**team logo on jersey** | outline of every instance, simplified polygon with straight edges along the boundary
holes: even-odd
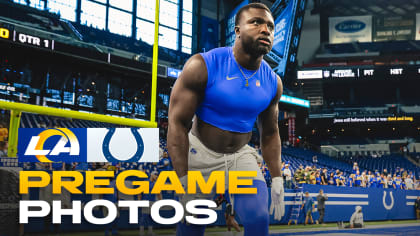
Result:
[[[256,86],[259,87],[261,86],[260,80],[256,80]]]
[[[230,80],[237,79],[240,77],[232,77],[226,76],[226,80],[228,80],[229,81]]]

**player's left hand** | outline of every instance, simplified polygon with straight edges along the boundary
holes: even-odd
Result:
[[[187,190],[188,182],[188,177],[189,176],[185,175],[181,177],[179,177],[179,181],[180,180],[182,186],[185,191],[185,194],[177,194],[178,196],[179,201],[182,205],[184,207],[184,211],[186,212],[185,210],[187,202],[190,200],[191,200],[191,195],[188,195],[188,188]],[[185,216],[184,216],[181,221],[181,223],[186,223]]]
[[[282,217],[283,217],[285,212],[284,195],[284,191],[283,178],[281,177],[275,177],[272,179],[271,198],[270,215],[274,213],[274,219],[280,221]]]
[[[235,219],[235,217],[230,215],[226,215],[226,224],[228,228],[228,231],[231,231],[231,228],[233,228],[238,232],[242,231],[241,230],[239,226],[239,225]]]

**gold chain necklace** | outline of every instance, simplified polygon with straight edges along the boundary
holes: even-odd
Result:
[[[246,81],[246,82],[245,86],[248,87],[249,85],[248,80],[252,78],[258,71],[257,69],[251,76],[247,77],[246,76],[242,70],[240,65],[238,63],[238,67],[240,71],[244,77]]]
[[[236,60],[235,57],[235,55],[232,51],[232,53],[234,57],[235,62],[237,65],[244,78],[245,78],[246,82],[245,86],[248,87],[249,85],[248,80],[252,78],[258,71],[258,68],[251,76],[247,77],[242,70],[240,65],[239,64]]]

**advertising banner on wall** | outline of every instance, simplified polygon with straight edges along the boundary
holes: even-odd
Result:
[[[297,70],[297,79],[353,79],[357,78],[364,79],[402,79],[400,78],[409,79],[415,79],[420,78],[420,66],[416,65],[402,65],[380,66],[352,66],[326,67],[321,69],[311,70]]]
[[[276,54],[282,58],[284,57],[285,48],[289,30],[292,23],[293,7],[293,2],[290,2],[282,12],[279,17],[276,18],[275,23],[275,27],[274,40],[272,49]]]
[[[296,129],[295,124],[295,119],[297,118],[293,117],[289,117],[288,122],[288,129],[289,143],[293,146],[295,146],[296,137],[295,134]]]
[[[415,33],[415,20],[414,15],[410,15],[406,16],[374,16],[374,26],[373,41],[377,42],[381,41],[402,40],[413,40]]]
[[[235,26],[235,16],[239,9],[244,6],[248,4],[249,2],[248,0],[244,0],[243,2],[238,5],[235,9],[231,11],[227,18],[226,23],[225,34],[226,38],[225,45],[228,46],[233,46],[235,39],[235,34],[234,30]]]
[[[339,43],[356,42],[372,42],[372,16],[351,16],[347,17],[329,17],[329,42],[335,44]]]
[[[420,40],[420,13],[417,13],[416,16],[416,27],[415,40]]]
[[[329,199],[325,202],[325,211],[330,213],[326,214],[324,220],[328,222],[345,221],[349,220],[355,210],[355,206],[361,206],[363,211],[364,221],[383,220],[394,220],[414,218],[415,216],[414,206],[417,196],[419,196],[420,191],[395,189],[391,188],[377,188],[371,187],[369,188],[353,187],[348,188],[344,187],[329,186],[311,185],[303,185],[303,191],[308,191],[311,197],[316,198],[321,187]],[[303,222],[305,217],[301,214],[298,222]],[[317,213],[312,216],[317,219],[318,215]],[[286,197],[290,194],[286,193]]]

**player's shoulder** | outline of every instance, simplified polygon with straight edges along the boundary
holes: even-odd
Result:
[[[179,80],[184,80],[184,77],[188,77],[187,78],[191,77],[195,78],[196,77],[200,77],[200,75],[206,74],[208,74],[204,72],[207,72],[206,64],[203,57],[200,53],[197,53],[190,57],[184,66],[181,74],[179,78]]]
[[[270,68],[268,69],[273,72],[274,74],[274,72],[267,62],[263,59],[261,63],[261,67],[262,66],[266,68]]]
[[[269,78],[271,78],[273,83],[276,83],[278,88],[279,89],[280,89],[282,93],[283,89],[283,86],[281,78],[271,67],[267,62],[263,59],[261,63],[261,66],[266,73],[269,74]]]
[[[280,76],[278,76],[267,62],[263,59],[261,63],[261,67],[269,73],[270,73],[273,78],[280,78]]]
[[[231,47],[217,47],[219,48],[215,48],[210,50],[206,52],[200,53],[202,55],[209,55],[214,56],[212,55],[217,56],[215,55],[220,56],[229,55],[229,54],[232,49]]]

